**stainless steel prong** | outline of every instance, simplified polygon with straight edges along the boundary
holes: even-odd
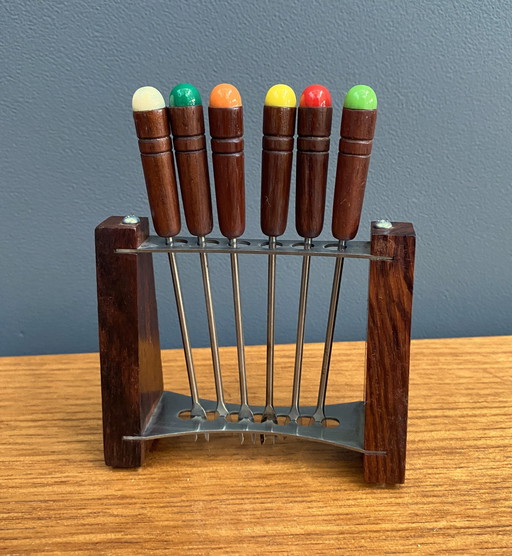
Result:
[[[205,433],[204,436],[205,439],[208,443],[209,441],[209,433]]]
[[[270,253],[268,259],[268,287],[267,310],[267,346],[266,369],[266,397],[265,406],[262,417],[262,422],[269,420],[278,423],[273,405],[274,362],[275,320],[275,296],[276,274],[276,257],[275,253]],[[276,245],[276,236],[269,236],[269,249],[275,249]]]
[[[186,367],[190,389],[192,402],[192,407],[190,412],[191,418],[198,417],[206,419],[206,414],[204,409],[199,402],[197,383],[195,373],[192,353],[188,331],[182,293],[176,259],[174,252],[169,252],[168,256],[170,265],[171,274],[176,302],[178,317],[182,339]],[[170,237],[165,239],[168,246],[172,246],[174,240]]]
[[[234,306],[236,330],[238,362],[241,404],[238,413],[238,419],[242,420],[246,419],[253,420],[253,413],[250,408],[248,402],[248,394],[246,372],[242,312],[241,306],[240,287],[238,264],[238,256],[236,252],[230,253]],[[230,239],[230,247],[235,250],[237,246],[237,239]]]
[[[221,370],[218,343],[214,313],[209,273],[207,253],[200,253],[200,258],[204,291],[211,348],[212,362],[213,367],[217,401],[216,411],[218,415],[224,417],[228,415],[228,411],[225,404],[223,390]],[[205,244],[205,236],[198,236],[198,243],[202,248]]]
[[[317,404],[313,417],[316,423],[321,423],[325,418],[325,403],[328,379],[330,367],[334,334],[342,275],[344,262],[343,256],[336,259],[334,274],[327,325],[326,335],[321,373]],[[340,241],[338,247],[339,251],[346,249],[346,241]]]
[[[297,333],[294,374],[293,380],[292,395],[292,401],[288,416],[291,422],[296,422],[300,415],[299,403],[303,353],[306,315],[308,288],[309,283],[310,255],[304,254],[303,259],[299,304]],[[305,238],[304,243],[305,252],[312,247],[312,238]]]

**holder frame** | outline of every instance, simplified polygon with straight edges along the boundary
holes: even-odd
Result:
[[[272,424],[228,423],[220,427],[209,421],[171,433],[164,428],[161,435],[157,434],[159,421],[183,396],[163,391],[163,381],[152,253],[170,249],[148,243],[149,225],[147,217],[134,224],[124,224],[121,217],[112,216],[101,223],[95,230],[104,450],[105,464],[114,467],[131,468],[141,466],[153,440],[158,437],[201,432],[260,432],[272,434],[289,434],[330,443],[332,434],[326,427],[300,427],[312,429],[308,434],[299,434],[297,425],[284,428]],[[354,430],[357,438],[353,443],[349,434],[343,442],[336,440],[331,442],[363,453],[364,479],[369,483],[401,484],[405,481],[405,472],[411,325],[415,246],[415,233],[411,223],[393,222],[391,229],[380,229],[372,221],[368,258],[370,267],[369,276],[367,350],[364,401],[326,407],[326,413],[339,411],[350,424],[345,432]],[[344,255],[326,250],[318,255],[337,256],[359,256],[349,249]],[[222,245],[205,250],[224,252]]]

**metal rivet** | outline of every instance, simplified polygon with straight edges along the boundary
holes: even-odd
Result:
[[[140,218],[134,215],[127,215],[123,218],[122,223],[125,224],[137,224],[140,222]]]
[[[390,220],[386,219],[380,219],[375,223],[375,227],[381,229],[389,229],[393,227],[393,226]]]

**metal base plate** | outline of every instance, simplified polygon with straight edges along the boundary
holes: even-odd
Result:
[[[340,422],[338,426],[325,426],[317,422],[307,425],[301,425],[297,423],[277,424],[270,421],[259,423],[245,419],[234,423],[222,417],[212,420],[197,418],[192,419],[180,417],[180,413],[189,411],[191,407],[190,396],[164,391],[151,419],[141,436],[125,436],[124,440],[149,440],[176,436],[223,433],[244,434],[259,434],[267,436],[290,436],[335,445],[366,454],[385,455],[386,452],[364,451],[364,402],[358,401],[326,406],[325,411],[326,418]],[[202,399],[200,403],[207,412],[215,412],[216,402]],[[301,417],[313,416],[315,407],[301,407]],[[287,417],[288,407],[275,407],[277,416]],[[264,406],[250,406],[255,416],[262,415]],[[226,404],[230,413],[238,413],[239,404]]]

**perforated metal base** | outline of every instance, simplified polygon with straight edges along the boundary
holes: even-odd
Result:
[[[339,426],[326,426],[315,422],[310,425],[301,425],[297,423],[278,424],[268,421],[261,423],[245,420],[234,422],[222,417],[212,420],[197,418],[192,419],[180,417],[180,413],[187,412],[191,409],[190,396],[164,391],[151,419],[141,436],[125,436],[124,440],[148,440],[176,436],[223,433],[246,433],[253,434],[289,436],[330,444],[367,454],[385,455],[385,452],[364,451],[364,402],[360,401],[325,406],[326,419],[339,421]],[[200,400],[202,407],[208,412],[214,412],[217,401]],[[300,408],[302,417],[312,416],[315,410],[313,406]],[[286,417],[290,407],[276,407],[276,415]],[[226,403],[229,413],[237,414],[240,405]],[[250,406],[255,416],[262,415],[264,406]]]

